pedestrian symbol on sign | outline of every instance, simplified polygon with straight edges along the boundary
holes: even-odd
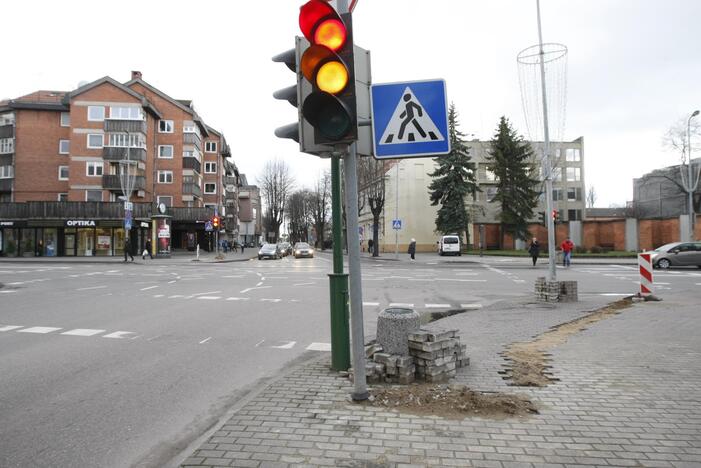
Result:
[[[401,219],[394,219],[392,222],[392,226],[394,230],[400,230],[402,227],[402,223]]]
[[[413,92],[410,87],[407,86],[404,91],[381,138],[382,144],[394,144],[433,141],[443,141],[444,138],[431,118],[425,111],[418,98]]]

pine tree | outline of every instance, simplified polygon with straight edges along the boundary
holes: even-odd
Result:
[[[437,232],[445,234],[454,233],[465,234],[466,243],[470,243],[468,225],[470,221],[465,202],[466,196],[473,196],[478,189],[475,177],[475,165],[471,160],[468,147],[463,139],[465,135],[458,130],[458,115],[453,103],[450,104],[448,119],[448,128],[451,150],[449,154],[434,159],[438,166],[433,173],[429,174],[433,179],[429,186],[430,201],[433,206],[440,205],[435,222]]]
[[[533,211],[537,204],[539,193],[537,187],[541,182],[532,176],[535,172],[535,167],[533,163],[533,151],[529,143],[524,141],[512,128],[508,120],[502,115],[497,131],[492,141],[488,157],[488,168],[494,173],[497,184],[497,193],[491,202],[500,204],[499,218],[501,223],[501,243],[503,249],[505,233],[511,233],[515,239],[525,240],[531,236],[528,229],[529,220],[533,217]]]

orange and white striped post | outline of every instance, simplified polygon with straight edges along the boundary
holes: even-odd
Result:
[[[653,287],[653,268],[651,258],[651,254],[647,253],[640,253],[638,256],[638,261],[640,277],[640,286],[639,295],[651,295]]]

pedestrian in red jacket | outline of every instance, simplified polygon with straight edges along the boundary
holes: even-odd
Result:
[[[563,263],[565,267],[569,267],[571,262],[571,255],[574,248],[574,244],[568,236],[561,245],[561,248],[563,252]]]

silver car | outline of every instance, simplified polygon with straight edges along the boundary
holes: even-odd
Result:
[[[651,260],[654,267],[666,269],[675,266],[696,266],[701,269],[701,242],[676,242],[664,245],[651,252]]]
[[[305,257],[314,258],[314,251],[308,243],[299,242],[294,245],[294,254],[295,258]]]
[[[278,249],[276,244],[271,244],[265,243],[260,249],[258,253],[258,260],[261,260],[265,258],[280,259],[281,255]]]

